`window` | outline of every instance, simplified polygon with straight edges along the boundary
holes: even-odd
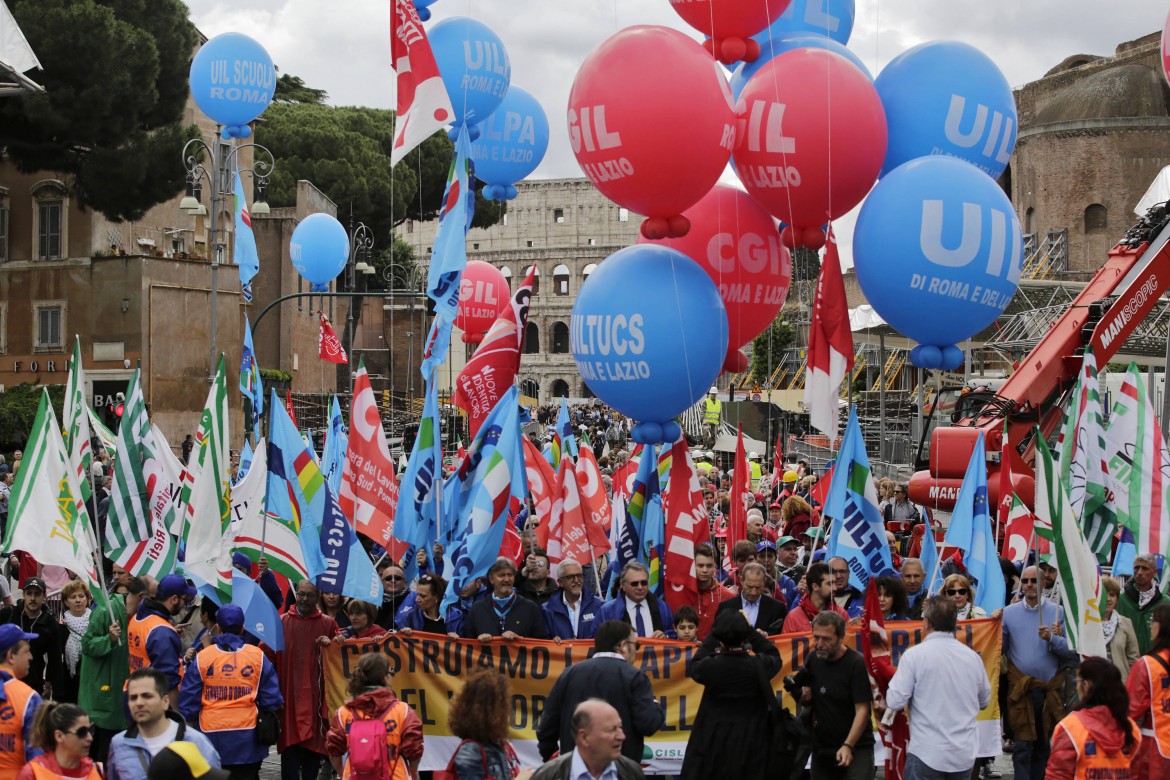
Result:
[[[473,250],[478,250],[480,246],[481,245],[477,242],[474,242],[473,245]]]
[[[503,216],[502,223],[505,227],[506,226],[508,225],[508,221],[509,217],[507,212]]]
[[[590,275],[597,267],[597,263],[590,263],[584,267],[582,272],[583,278],[587,279]]]
[[[565,224],[565,219],[564,210],[560,208],[556,208],[554,211],[554,221],[558,224]]]
[[[569,283],[570,271],[567,265],[559,264],[554,269],[554,286],[555,294],[559,296],[565,296],[569,294]]]
[[[596,246],[596,239],[594,238],[590,238],[588,239],[587,240],[587,245],[590,246]]]
[[[1108,228],[1107,208],[1100,204],[1093,204],[1085,209],[1084,216],[1084,229],[1086,234],[1098,232],[1105,230]]]
[[[561,379],[557,379],[552,383],[550,393],[552,398],[557,399],[569,396],[568,395],[569,389],[568,383]]]
[[[532,322],[528,322],[525,331],[524,354],[538,354],[540,350],[539,341],[539,330],[537,325]],[[529,395],[535,396],[536,392]]]
[[[40,302],[34,303],[35,350],[39,351],[62,350],[63,346],[64,317],[65,307],[64,302]]]
[[[510,269],[506,266],[500,268],[501,275],[505,278],[510,290],[512,282],[512,273]]]
[[[521,381],[521,393],[531,398],[537,399],[539,396],[539,384],[536,380],[530,379]]]
[[[569,343],[569,331],[567,325],[562,322],[557,322],[553,324],[551,332],[551,347],[550,351],[554,354],[567,354],[570,348]]]
[[[62,182],[54,179],[47,179],[36,183],[31,189],[33,212],[33,235],[34,259],[60,259],[68,253],[65,238],[68,234],[67,225],[68,201],[67,196],[68,190]]]
[[[1025,212],[1024,234],[1033,234],[1036,232],[1035,223],[1035,209],[1030,207]]]
[[[531,240],[527,240],[525,245],[529,248],[533,248],[533,241]]]
[[[629,210],[625,208],[619,208],[619,222],[629,222]]]
[[[580,397],[585,398],[594,398],[595,395],[586,382],[582,381],[580,388]]]

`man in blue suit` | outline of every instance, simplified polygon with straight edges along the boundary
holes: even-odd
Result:
[[[639,638],[649,637],[658,638],[676,638],[670,607],[663,602],[659,602],[649,591],[649,573],[646,566],[638,562],[629,562],[622,570],[620,580],[622,594],[603,604],[597,622],[620,620],[632,626]]]
[[[590,639],[594,636],[602,603],[590,589],[584,587],[583,570],[581,564],[571,559],[564,559],[558,566],[557,582],[559,587],[542,606],[544,617],[549,633],[555,640]]]

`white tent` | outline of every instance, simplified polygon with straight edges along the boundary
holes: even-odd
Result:
[[[43,68],[5,3],[0,2],[0,95],[13,95],[23,93],[44,93],[44,88],[24,75],[29,70]]]
[[[1170,200],[1170,165],[1160,171],[1134,209],[1135,213],[1140,217],[1144,216],[1148,209],[1156,205]]]

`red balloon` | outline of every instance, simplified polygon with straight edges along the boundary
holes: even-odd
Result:
[[[733,187],[718,184],[696,204],[684,213],[691,223],[691,230],[684,238],[650,241],[642,236],[638,243],[655,243],[680,251],[700,265],[716,284],[726,307],[729,330],[729,359],[769,326],[778,315],[789,290],[792,266],[790,252],[783,246],[773,218],[745,192]]]
[[[509,290],[506,279],[500,270],[483,261],[473,260],[468,262],[461,279],[459,302],[455,322],[456,327],[464,331],[464,342],[469,343],[478,343],[509,300]]]
[[[749,365],[749,361],[746,355],[740,349],[729,349],[723,365],[723,371],[728,373],[735,374],[741,373],[747,369]]]
[[[1161,38],[1160,49],[1164,76],[1170,81],[1170,15],[1168,15],[1164,25]]]
[[[739,100],[741,139],[734,153],[735,168],[747,191],[775,217],[794,227],[796,245],[805,245],[814,234],[807,232],[847,213],[864,198],[876,180],[886,153],[887,129],[883,107],[872,82],[855,66],[840,55],[821,49],[804,48],[780,54],[762,67],[746,84]]]
[[[695,203],[714,186],[729,160],[736,134],[736,116],[727,81],[709,53],[683,33],[659,26],[637,26],[618,31],[590,54],[579,69],[569,96],[568,121],[571,146],[588,179],[608,198],[633,212],[658,219],[652,232],[663,236],[678,235],[670,220]]]
[[[787,8],[790,0],[689,0],[670,0],[672,7],[687,24],[711,38],[717,52],[722,51],[721,61],[727,64],[744,58],[746,41],[753,35],[764,30],[779,18]],[[760,53],[757,47],[755,55],[747,61],[755,60]]]

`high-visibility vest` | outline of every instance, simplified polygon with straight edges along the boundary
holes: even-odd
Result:
[[[758,489],[759,483],[762,476],[762,468],[759,462],[754,460],[749,462],[749,466],[751,474],[751,489],[754,491]]]
[[[259,718],[256,703],[263,667],[264,655],[257,646],[244,645],[238,651],[228,651],[212,644],[198,653],[195,661],[203,682],[199,726],[202,732],[254,729]]]
[[[1134,736],[1134,743],[1129,752],[1121,751],[1114,753],[1109,753],[1101,749],[1088,729],[1081,720],[1078,713],[1074,712],[1058,723],[1057,729],[1063,728],[1075,747],[1078,757],[1074,780],[1106,780],[1129,780],[1131,764],[1136,754],[1141,738],[1137,725],[1131,719],[1128,724]]]
[[[391,767],[389,780],[410,780],[410,775],[404,759],[399,756],[399,750],[401,739],[401,726],[408,715],[408,707],[403,701],[397,701],[381,716],[386,728],[386,736],[388,754],[387,763]],[[353,711],[346,705],[342,705],[337,713],[340,724],[348,737],[351,724],[355,718]],[[350,776],[349,760],[347,755],[340,780],[349,780]]]
[[[55,772],[43,765],[37,760],[30,762],[35,780],[77,780],[77,778],[64,776]],[[95,761],[84,780],[103,780],[103,776],[99,771]]]
[[[169,630],[177,632],[173,625],[167,620],[156,614],[152,614],[140,619],[136,614],[129,622],[128,630],[129,670],[131,674],[138,670],[152,665],[147,650],[147,640],[152,631],[165,626]]]
[[[1148,655],[1139,659],[1146,665],[1150,688],[1150,697],[1151,701],[1150,714],[1151,720],[1149,729],[1143,729],[1144,736],[1155,739],[1160,756],[1170,759],[1170,677],[1164,667],[1153,658]],[[1170,660],[1164,652],[1163,657]]]
[[[721,420],[721,416],[722,402],[716,399],[707,398],[705,402],[705,415],[704,420],[706,424],[717,425]]]
[[[28,703],[35,691],[25,683],[15,678],[4,683],[4,689],[7,701],[0,704],[0,780],[14,780],[26,762],[26,746],[24,740],[23,730]]]

